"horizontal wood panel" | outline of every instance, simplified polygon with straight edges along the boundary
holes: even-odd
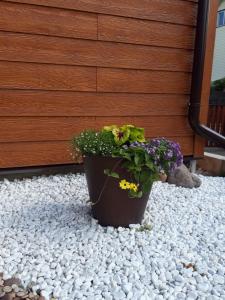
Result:
[[[146,136],[167,136],[173,134],[173,136],[184,136],[191,135],[192,131],[188,124],[188,121],[183,116],[161,116],[151,117],[147,116],[139,117],[134,116],[132,117],[122,117],[124,118],[119,117],[41,117],[0,117],[0,126],[1,130],[0,135],[0,142],[42,141],[53,140],[66,140],[72,138],[73,135],[78,133],[86,128],[91,128],[98,129],[105,125],[116,124],[120,125],[125,124],[132,124],[146,128]]]
[[[192,27],[180,25],[158,22],[128,18],[112,16],[104,15],[98,15],[98,36],[99,40],[103,40],[132,43],[137,44],[151,45],[169,47],[175,48],[194,49],[194,43],[195,29]]]
[[[66,36],[78,38],[91,39],[97,39],[97,15],[93,14],[78,12],[70,10],[66,10],[51,8],[46,7],[14,3],[9,3],[1,1],[0,4],[0,30],[4,30],[9,31],[41,34],[62,36]]]
[[[97,68],[97,90],[100,92],[114,92],[153,93],[171,93],[186,94],[190,93],[190,83],[191,75],[186,73],[175,72],[134,70],[111,69],[101,68]]]
[[[60,90],[66,90],[89,91],[96,91],[96,72],[95,68],[70,66],[57,65],[39,64],[25,63],[9,62],[0,62],[0,88],[5,88],[32,89],[37,89]]]
[[[26,143],[28,142],[20,143],[2,143],[0,146],[0,168],[20,167],[40,165],[50,165],[70,163],[74,161],[72,159],[70,143],[67,141],[53,141],[51,142],[36,142]]]
[[[153,20],[165,22],[170,22],[180,24],[195,25],[196,21],[197,5],[193,2],[177,0],[153,0],[149,1],[143,0],[136,1],[138,0],[109,0],[105,1],[99,0],[80,0],[78,1],[70,0],[8,0],[8,2],[26,3],[54,7],[68,8],[70,9],[115,15],[132,17],[136,18]]]
[[[50,141],[46,142],[34,142],[12,143],[2,143],[0,149],[0,168],[21,167],[27,166],[46,165],[53,165],[58,164],[73,163],[74,161],[71,154],[71,147],[69,141]],[[193,152],[193,137],[192,136],[188,137],[170,137],[170,139],[179,142],[181,146],[183,154],[186,155],[191,155]]]
[[[0,90],[0,116],[137,116],[150,115],[148,116],[165,115],[187,115],[187,105],[189,97],[183,95],[137,94],[100,93],[74,92],[36,91],[6,90]]]
[[[197,5],[194,1],[174,0],[78,0],[9,0],[0,2],[0,168],[73,163],[69,141],[74,135],[87,128],[98,129],[107,124],[134,124],[145,128],[147,137],[165,136],[180,142],[184,155],[192,155],[194,150],[194,136],[187,119],[187,103],[189,99]]]
[[[30,33],[57,36],[92,39],[97,39],[97,14],[85,13],[69,10],[64,10],[40,6],[12,3],[0,1],[0,30],[16,32]],[[98,17],[98,39],[103,40],[115,41],[150,45],[163,46],[192,49],[194,44],[194,27],[179,25],[151,21],[104,15],[99,14]]]
[[[95,66],[122,68],[145,69],[161,70],[182,71],[191,71],[192,65],[192,51],[179,49],[173,49],[136,45],[107,42],[91,41],[84,40],[66,39],[55,37],[8,33],[0,32],[0,56],[1,60],[31,62],[76,65]]]

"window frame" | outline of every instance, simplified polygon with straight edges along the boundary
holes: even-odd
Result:
[[[217,16],[217,26],[215,27],[219,28],[225,26],[225,9],[221,9],[223,10],[218,11]],[[223,25],[219,25],[219,19],[221,11],[223,14]]]

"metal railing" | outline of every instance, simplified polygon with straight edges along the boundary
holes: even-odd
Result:
[[[213,130],[214,130],[224,136],[225,136],[225,92],[214,92],[210,97],[210,101],[208,115],[208,119],[207,126]],[[206,145],[212,147],[217,147],[220,145],[214,142],[208,141],[207,140]]]

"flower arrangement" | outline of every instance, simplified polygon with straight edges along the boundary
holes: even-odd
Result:
[[[153,182],[158,179],[160,173],[164,173],[168,174],[181,164],[183,160],[180,147],[178,143],[162,138],[158,138],[150,140],[145,140],[144,129],[131,125],[124,125],[122,126],[112,125],[103,127],[101,131],[89,130],[83,131],[73,139],[73,145],[75,152],[84,156],[100,156],[121,158],[122,162],[122,167],[126,169],[129,175],[128,178],[121,178],[121,176],[116,170],[117,164],[111,169],[105,169],[104,172],[107,176],[118,179],[118,187],[123,190],[127,191],[130,198],[140,198],[151,190]]]

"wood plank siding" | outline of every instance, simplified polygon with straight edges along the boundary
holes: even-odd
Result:
[[[0,168],[5,168],[72,163],[70,144],[71,137],[85,128],[99,128],[106,124],[117,124],[132,123],[146,128],[147,137],[164,136],[180,142],[184,155],[194,155],[195,143],[194,135],[187,121],[187,107],[190,93],[197,8],[197,1],[185,0],[79,0],[15,0],[0,2]]]

